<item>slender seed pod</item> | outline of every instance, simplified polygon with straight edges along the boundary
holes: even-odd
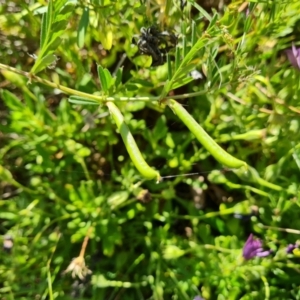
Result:
[[[172,99],[168,101],[168,105],[181,120],[196,137],[201,144],[208,150],[215,159],[224,165],[231,168],[239,168],[243,166],[248,166],[245,162],[238,159],[232,156],[217,144],[206,132],[195,120],[183,107],[183,106],[176,101]]]
[[[159,172],[149,166],[144,159],[129,129],[124,120],[124,118],[120,111],[115,104],[111,102],[107,102],[106,105],[107,105],[120,133],[128,153],[131,159],[135,166],[144,178],[151,180],[156,179],[158,183],[161,179]]]

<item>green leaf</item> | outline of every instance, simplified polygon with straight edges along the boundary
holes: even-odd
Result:
[[[52,25],[52,33],[53,33],[52,38],[53,40],[53,35],[58,33],[56,32],[59,32],[64,31],[68,23],[68,21],[64,19],[63,20],[55,21]]]
[[[199,10],[199,11],[207,20],[211,21],[212,18],[211,17],[205,10],[206,9],[204,9],[193,0],[189,0],[189,4],[190,2],[195,8]]]
[[[89,7],[85,7],[79,23],[77,35],[77,44],[79,48],[82,48],[84,46],[84,42],[87,29],[89,22]]]
[[[103,93],[108,93],[108,92],[114,81],[109,71],[105,68],[104,68],[100,65],[98,65],[98,74]]]
[[[103,92],[106,93],[108,91],[108,87],[106,79],[106,75],[105,75],[103,67],[100,65],[99,64],[97,69],[98,71],[98,76],[100,81],[101,87]]]
[[[43,56],[44,58],[46,54],[48,56],[53,54],[54,52],[62,42],[62,39],[59,37],[57,37],[57,38],[49,43],[47,48],[46,48],[44,53],[41,54],[45,54]],[[39,63],[40,57],[38,57],[37,61],[39,65]]]
[[[68,24],[68,20],[67,20],[72,13],[74,8],[72,2],[67,2],[63,0],[59,0],[54,2],[50,0],[47,9],[47,13],[43,14],[42,20],[41,31],[40,52],[38,57],[30,72],[35,74],[39,72],[49,65],[48,60],[51,59],[51,55],[58,47],[61,43],[61,37],[65,29]]]
[[[110,89],[114,82],[114,80],[108,69],[105,68],[104,71],[105,76],[107,84],[108,91]]]
[[[57,60],[57,58],[56,56],[52,54],[48,54],[48,55],[44,57],[40,60],[37,60],[36,63],[32,69],[32,73],[36,73],[35,74],[41,71],[53,63]]]
[[[43,48],[47,42],[49,38],[51,29],[51,25],[53,21],[54,14],[53,9],[53,0],[50,0],[48,4],[48,7],[47,12],[45,16],[45,28],[44,37],[40,40],[42,41],[41,48]]]
[[[0,219],[7,220],[12,220],[17,219],[17,214],[9,212],[0,212]]]
[[[41,14],[42,15],[47,13],[48,7],[46,6],[42,6],[44,7],[40,7],[34,10],[33,15],[37,15]]]
[[[55,34],[52,38],[48,45],[44,48],[43,54],[46,55],[52,53],[58,48],[62,41],[61,37],[60,37],[63,31],[60,32]]]
[[[116,75],[115,86],[118,87],[122,81],[122,79],[123,67],[119,68],[118,69]]]
[[[113,209],[119,206],[124,203],[128,199],[129,195],[130,194],[126,191],[119,191],[110,195],[107,200],[108,205]]]
[[[252,20],[253,20],[251,16],[248,16],[246,19],[244,26],[244,34],[248,33],[250,31],[252,23],[253,23]]]
[[[81,105],[101,105],[96,100],[88,99],[83,97],[72,95],[74,96],[70,96],[68,100],[71,103]]]
[[[192,47],[196,42],[196,23],[193,19],[192,24],[192,34],[191,41]]]
[[[54,9],[57,14],[59,12],[61,15],[62,13],[61,9],[63,8],[63,9],[67,6],[69,5],[67,4],[72,4],[71,2],[67,0],[68,1],[64,0],[56,0],[54,3]]]
[[[168,127],[166,125],[166,117],[162,115],[157,121],[153,130],[153,137],[155,140],[155,142],[157,142],[161,139],[165,137],[168,132]]]
[[[189,82],[193,81],[193,78],[190,76],[189,75],[190,72],[195,69],[195,67],[197,64],[197,62],[192,62],[183,68],[182,69],[180,76],[174,81],[173,82],[171,89],[175,89],[179,87],[189,83]]]
[[[184,58],[186,56],[188,51],[187,44],[187,40],[185,36],[182,38],[182,47],[183,45],[182,54]]]
[[[168,80],[171,80],[172,76],[172,71],[171,60],[169,54],[167,54],[167,60],[168,74]]]
[[[172,2],[174,1],[170,0],[163,1],[165,2],[165,8],[164,12],[166,16],[168,16],[170,11],[172,8]]]
[[[1,90],[1,97],[5,102],[6,104],[10,109],[14,111],[18,111],[22,109],[24,109],[24,105],[22,103],[19,98],[18,98],[13,94],[10,91],[6,90]]]
[[[179,67],[181,62],[180,58],[181,60],[181,49],[178,47],[176,47],[175,58],[175,69],[176,71]]]
[[[40,39],[40,48],[42,48],[45,43],[45,41],[47,33],[47,13],[44,13],[42,16],[41,28]]]
[[[165,260],[176,259],[184,255],[185,253],[186,252],[175,245],[167,245],[163,251],[163,257]]]
[[[207,29],[208,30],[214,27],[216,22],[217,22],[217,21],[219,17],[219,16],[216,12],[213,17],[210,21],[210,23]]]
[[[59,22],[60,21],[69,19],[69,18],[74,12],[74,4],[70,2],[68,3],[67,3],[55,18],[55,22]]]
[[[104,49],[109,50],[110,50],[112,46],[113,36],[113,32],[111,30],[107,30],[105,35],[104,33],[102,36],[102,40],[101,41]]]
[[[182,66],[181,72],[175,81],[175,82],[179,80],[181,80],[181,78],[183,78],[187,76],[192,70],[194,70],[198,63],[198,60],[195,60],[190,63],[183,67]]]
[[[152,83],[147,80],[136,78],[135,78],[131,80],[127,83],[134,84],[139,87],[145,87],[152,88],[154,87],[153,83]]]
[[[214,42],[213,38],[210,40],[205,36],[201,38],[198,41],[191,49],[184,58],[178,68],[174,73],[172,79],[167,81],[160,96],[162,100],[169,92],[171,90],[174,83],[176,81],[181,77],[185,75],[186,77],[186,69],[187,67],[194,57],[194,56],[198,54],[200,49]],[[190,66],[188,66],[189,70]]]
[[[181,78],[175,82],[174,83],[172,86],[172,89],[176,89],[189,83],[193,81],[194,79],[190,76],[186,76],[182,78]]]

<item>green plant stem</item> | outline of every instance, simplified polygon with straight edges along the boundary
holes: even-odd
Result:
[[[88,180],[90,180],[91,179],[89,173],[88,169],[84,160],[85,159],[80,158],[79,161],[79,163],[81,166],[87,179]]]
[[[232,254],[234,250],[237,250],[235,249],[231,250],[231,249],[224,248],[209,244],[204,244],[204,248],[207,249],[214,250],[219,252]]]
[[[266,229],[277,231],[280,231],[289,233],[296,234],[300,235],[300,230],[293,229],[289,228],[285,228],[270,226],[264,225],[259,223],[259,224],[256,225],[261,228]]]
[[[264,284],[265,288],[265,300],[271,299],[270,298],[270,289],[269,284],[266,277],[265,276],[261,276],[261,278]]]
[[[211,212],[204,214],[206,215],[199,216],[183,215],[179,215],[171,213],[170,216],[177,219],[184,219],[191,220],[195,219],[200,220],[204,220],[210,218],[221,216],[230,215],[235,213],[236,212],[235,208],[228,208],[221,211]]]
[[[171,270],[173,269],[168,269],[168,273],[173,282],[174,282],[175,286],[177,286],[178,290],[182,295],[183,298],[180,299],[185,299],[189,300],[191,298],[188,295],[179,283],[178,278],[177,280],[176,274]]]
[[[62,234],[58,233],[58,237],[56,243],[53,248],[49,259],[47,262],[47,275],[48,289],[44,295],[45,298],[47,295],[47,291],[49,294],[49,298],[50,300],[54,300],[52,285],[52,279],[50,266],[54,253],[56,250],[58,242]],[[45,299],[44,297],[43,299]]]
[[[75,90],[59,84],[55,83],[32,74],[0,63],[0,69],[7,70],[16,73],[25,77],[29,78],[29,80],[41,83],[50,87],[55,88],[60,90],[64,93],[70,95],[74,95],[95,101],[95,103],[99,103],[109,101],[159,101],[160,97],[143,97],[139,96],[133,97],[111,96],[105,97],[107,96],[100,96],[86,93]],[[179,95],[165,97],[165,99],[182,99],[194,97],[207,93],[206,89],[201,91]]]
[[[88,241],[90,237],[91,231],[92,233],[93,228],[94,227],[90,226],[87,232],[82,245],[79,256],[80,257],[84,258],[85,251],[88,243]]]

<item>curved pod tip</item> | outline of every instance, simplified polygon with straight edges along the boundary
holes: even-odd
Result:
[[[197,123],[193,117],[186,111],[184,107],[175,100],[172,99],[168,101],[168,105],[173,111],[181,120],[195,136],[197,139],[215,159],[224,165],[231,168],[238,168],[247,166],[246,162],[240,160],[234,157],[227,152],[214,141],[201,126],[201,125]]]
[[[106,105],[107,105],[119,131],[125,145],[127,151],[131,159],[135,166],[144,178],[151,180],[156,178],[157,183],[161,181],[161,177],[158,171],[148,165],[144,159],[135,141],[133,136],[130,131],[124,120],[124,118],[120,111],[115,104],[111,102],[107,102]]]

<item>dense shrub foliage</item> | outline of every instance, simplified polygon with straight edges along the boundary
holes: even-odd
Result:
[[[300,253],[297,242],[300,232],[300,52],[297,39],[300,34],[300,1],[288,1],[221,1],[97,0],[87,1],[65,0],[27,1],[0,1],[0,239],[3,244],[0,257],[0,299],[210,299],[300,299]],[[193,116],[196,121],[186,121],[186,112]]]

